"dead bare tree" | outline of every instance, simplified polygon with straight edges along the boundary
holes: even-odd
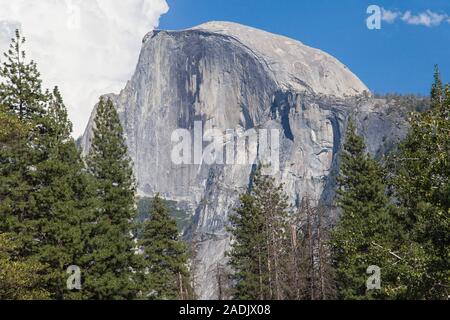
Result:
[[[190,258],[189,265],[189,271],[190,275],[189,279],[189,283],[184,286],[185,297],[190,300],[196,300],[197,284],[197,278],[199,261],[197,257],[198,249],[198,243],[197,239],[193,238],[189,246],[189,254]]]
[[[321,300],[326,300],[335,298],[336,294],[336,290],[334,282],[334,275],[329,240],[330,242],[329,234],[330,226],[328,222],[329,220],[327,216],[328,208],[323,206],[318,206],[315,211],[315,216],[317,224],[316,229],[317,252],[318,272],[317,274],[318,278],[318,294],[317,298]]]
[[[226,266],[219,263],[217,263],[215,271],[218,291],[218,300],[230,300],[232,295],[231,293],[232,291],[232,283],[230,279],[231,271],[230,273]]]
[[[287,252],[285,279],[285,291],[288,299],[303,300],[319,300],[332,299],[334,296],[334,285],[328,236],[329,227],[327,221],[327,208],[323,206],[312,206],[311,201],[308,197],[304,197],[298,208],[292,215],[290,219],[290,240],[287,245]]]

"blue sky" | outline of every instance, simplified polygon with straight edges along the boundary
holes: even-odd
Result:
[[[388,1],[344,0],[335,1],[327,0],[304,1],[300,0],[168,0],[170,11],[161,17],[159,29],[176,29],[187,28],[207,21],[216,20],[233,21],[297,39],[308,45],[321,49],[333,55],[350,68],[372,91],[380,93],[392,92],[428,94],[432,80],[433,66],[439,64],[444,81],[450,82],[450,20],[450,0],[392,0]],[[381,30],[369,30],[366,26],[366,8],[373,3],[387,10],[399,13],[397,19],[391,23],[383,21]],[[418,22],[413,18],[427,11],[445,17],[439,25],[425,26],[427,20]],[[408,10],[411,14],[409,18],[404,16]]]

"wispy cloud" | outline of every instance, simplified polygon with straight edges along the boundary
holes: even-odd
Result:
[[[395,11],[381,8],[381,17],[382,21],[386,22],[391,24],[397,21],[401,21],[407,24],[412,25],[430,27],[435,27],[440,25],[444,22],[448,22],[450,25],[450,17],[445,13],[439,13],[428,9],[428,10],[421,12],[415,14],[410,10],[403,12],[396,10]]]
[[[420,25],[428,27],[438,26],[449,17],[445,14],[441,14],[428,10],[426,11],[415,15],[410,12],[412,11],[406,11],[403,15],[401,19],[408,24],[415,25]]]
[[[388,23],[394,23],[398,17],[399,17],[403,14],[401,12],[397,11],[385,10],[387,9],[381,8],[382,20]]]

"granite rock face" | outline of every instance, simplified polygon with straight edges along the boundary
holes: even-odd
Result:
[[[176,31],[152,31],[145,38],[135,74],[119,95],[107,95],[115,101],[126,135],[130,155],[133,160],[140,193],[151,196],[158,192],[167,198],[182,203],[192,216],[192,226],[185,236],[196,244],[196,291],[201,299],[216,298],[215,270],[218,264],[225,262],[224,253],[229,248],[230,237],[226,230],[229,215],[237,204],[238,196],[249,184],[249,176],[254,168],[253,164],[175,164],[172,160],[173,143],[171,139],[173,131],[186,128],[193,137],[196,123],[201,123],[204,130],[210,129],[243,131],[251,129],[279,129],[280,170],[274,177],[285,184],[285,190],[293,206],[307,195],[315,201],[332,202],[334,195],[334,176],[338,169],[338,156],[349,115],[353,116],[368,145],[369,151],[375,155],[381,155],[405,134],[406,125],[402,118],[390,109],[383,100],[373,99],[365,85],[339,61],[325,53],[294,40],[237,24],[224,22],[210,22],[191,29]],[[88,152],[95,109],[82,140],[83,151]]]

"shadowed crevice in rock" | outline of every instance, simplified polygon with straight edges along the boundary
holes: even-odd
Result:
[[[272,118],[276,120],[278,119],[281,123],[285,137],[290,140],[294,142],[294,137],[290,125],[290,115],[292,103],[289,101],[292,100],[292,95],[288,92],[277,92],[274,97],[274,101],[271,108]]]

